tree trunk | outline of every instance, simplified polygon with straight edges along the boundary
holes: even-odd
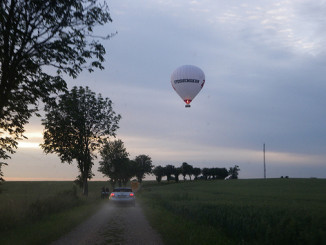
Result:
[[[179,176],[177,175],[175,175],[175,182],[179,182]]]
[[[88,183],[87,176],[85,177],[83,177],[83,194],[84,196],[88,196]]]
[[[140,176],[137,177],[139,183],[142,183],[142,177]]]

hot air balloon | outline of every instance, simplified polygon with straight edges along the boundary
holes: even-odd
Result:
[[[200,91],[203,87],[205,82],[205,75],[203,71],[199,68],[195,66],[191,65],[184,65],[180,67],[179,67],[172,73],[171,78],[171,83],[173,88],[186,104],[185,107],[190,107],[191,102]]]

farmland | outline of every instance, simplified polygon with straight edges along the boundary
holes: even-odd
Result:
[[[325,191],[326,187],[326,179],[269,179],[267,180],[232,180],[190,181],[175,183],[147,181],[143,182],[142,189],[136,196],[151,224],[162,236],[165,243],[170,245],[185,244],[312,244],[326,244],[326,211],[325,207],[326,199]],[[100,188],[108,183],[91,181],[89,187],[89,195],[87,199],[81,196],[81,191],[70,182],[5,182],[1,187],[3,191],[0,195],[0,244],[47,244],[67,232],[80,223],[97,210],[102,203],[100,196]]]
[[[40,182],[36,181],[34,182],[6,182],[1,186],[2,192],[0,195],[0,244],[47,244],[51,241],[56,239],[73,228],[94,212],[95,212],[101,203],[100,194],[101,187],[108,183],[102,182],[89,182],[89,195],[87,199],[82,196],[80,190],[71,182],[52,182]]]
[[[161,233],[166,244],[326,244],[326,211],[325,207],[326,199],[326,180],[314,179],[270,179],[266,180],[196,181],[174,184],[158,184],[149,182],[144,185],[140,196],[144,207],[152,225]]]

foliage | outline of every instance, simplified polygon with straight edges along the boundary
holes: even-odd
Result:
[[[213,179],[223,179],[229,175],[229,174],[226,168],[209,168],[205,170],[205,174],[206,178]]]
[[[162,178],[164,175],[164,167],[163,167],[159,165],[160,166],[156,166],[153,170],[152,173],[153,171],[153,173],[156,177],[157,182],[161,182]]]
[[[254,180],[220,181],[218,185],[213,181],[205,181],[187,182],[179,184],[159,185],[155,186],[151,184],[149,188],[143,186],[141,195],[137,196],[142,199],[146,209],[150,209],[150,219],[163,237],[167,244],[181,244],[191,236],[196,228],[201,227],[208,230],[213,229],[215,236],[227,238],[224,242],[217,243],[220,244],[326,244],[326,232],[324,228],[326,224],[326,214],[324,210],[324,204],[326,200],[324,193],[326,183],[325,180],[309,179],[271,179],[267,180]],[[208,242],[205,234],[196,233],[198,241],[202,239],[207,244],[216,244],[213,240]],[[169,216],[184,221],[179,224],[170,219],[162,219],[162,212],[165,213],[164,217]],[[167,228],[173,226],[173,237],[166,232]],[[186,227],[181,226],[184,222],[190,225]],[[190,241],[186,244],[198,244],[198,243]],[[179,238],[174,240],[175,236]]]
[[[174,168],[174,171],[173,171],[175,182],[179,182],[179,176],[182,172],[181,168],[179,167]]]
[[[164,168],[164,175],[167,176],[167,181],[170,181],[171,179],[171,175],[173,175],[175,171],[175,167],[172,165],[166,165]]]
[[[86,196],[88,192],[87,180],[92,178],[92,173],[93,159],[96,158],[96,151],[100,149],[103,144],[108,140],[109,136],[115,136],[115,132],[118,128],[118,123],[121,117],[114,112],[112,106],[112,101],[107,98],[104,99],[101,94],[97,95],[86,87],[74,87],[71,91],[59,96],[58,101],[54,101],[46,105],[45,109],[46,113],[46,117],[42,120],[45,127],[44,134],[44,142],[41,146],[45,153],[54,153],[58,154],[62,162],[72,163],[73,159],[77,161],[77,165],[80,173],[79,179],[81,179],[83,184],[83,191]]]
[[[100,165],[98,169],[105,176],[109,177],[111,185],[114,187],[117,183],[121,186],[123,182],[124,185],[129,181],[131,177],[135,176],[135,171],[133,162],[128,159],[129,154],[126,149],[122,140],[115,140],[106,142],[100,152],[101,157],[102,159],[99,163]]]
[[[106,142],[106,143],[100,152],[102,159],[100,162],[99,171],[109,178],[110,183],[113,187],[117,184],[120,186],[125,185],[129,182],[132,177],[136,176],[138,181],[141,183],[145,175],[151,173],[153,167],[151,157],[143,154],[136,156],[134,160],[131,160],[128,158],[129,154],[126,149],[122,140],[117,140],[113,141]]]
[[[182,167],[176,167],[172,165],[168,165],[164,167],[160,166],[154,168],[153,173],[156,177],[156,178],[159,183],[162,179],[162,177],[167,176],[167,181],[170,181],[172,179],[171,175],[174,175],[174,178],[175,182],[179,182],[179,175],[182,174],[184,178],[184,182],[187,175],[189,175],[189,177],[190,181],[191,179],[192,174],[195,178],[196,181],[198,178],[207,180],[210,179],[223,179],[229,175],[229,174],[226,168],[205,168],[201,169],[197,167],[194,167],[185,162],[183,162],[181,166]],[[237,166],[234,168],[237,172],[237,175],[240,170],[238,166]],[[199,176],[202,174],[201,178]]]
[[[196,181],[198,178],[198,177],[201,173],[202,172],[200,168],[194,167],[192,173],[194,176]]]
[[[234,179],[238,179],[238,176],[240,169],[238,165],[233,166],[235,167],[230,167],[228,173],[230,176],[231,174],[231,178]]]
[[[52,100],[51,94],[66,91],[66,83],[62,76],[63,72],[75,78],[85,69],[91,72],[95,68],[103,69],[105,49],[99,40],[108,38],[112,35],[104,37],[96,37],[92,35],[94,27],[105,24],[112,21],[108,11],[108,7],[105,1],[89,0],[59,0],[55,1],[49,0],[10,0],[0,2],[0,159],[6,159],[10,158],[9,154],[13,154],[17,146],[17,140],[25,138],[24,133],[24,126],[32,115],[37,112],[39,99],[47,102]]]
[[[123,185],[125,187],[130,180],[130,179],[135,176],[136,172],[135,167],[135,162],[130,160],[129,158],[121,158],[123,159],[118,159],[114,161],[113,162],[116,167],[117,180],[120,187]]]
[[[153,166],[152,163],[151,157],[147,155],[142,154],[135,157],[134,161],[135,165],[135,174],[139,183],[141,183],[146,174],[150,174],[152,171]]]
[[[191,181],[192,170],[193,172],[193,166],[192,166],[185,162],[183,162],[181,168],[182,174],[184,178],[184,181],[187,174],[188,175]]]

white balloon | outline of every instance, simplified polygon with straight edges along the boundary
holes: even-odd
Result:
[[[174,89],[178,94],[185,102],[186,103],[186,107],[190,107],[191,102],[200,91],[203,87],[205,82],[205,75],[203,71],[199,68],[195,66],[191,65],[185,65],[180,67],[179,67],[172,73],[171,78],[171,82],[172,86]]]

